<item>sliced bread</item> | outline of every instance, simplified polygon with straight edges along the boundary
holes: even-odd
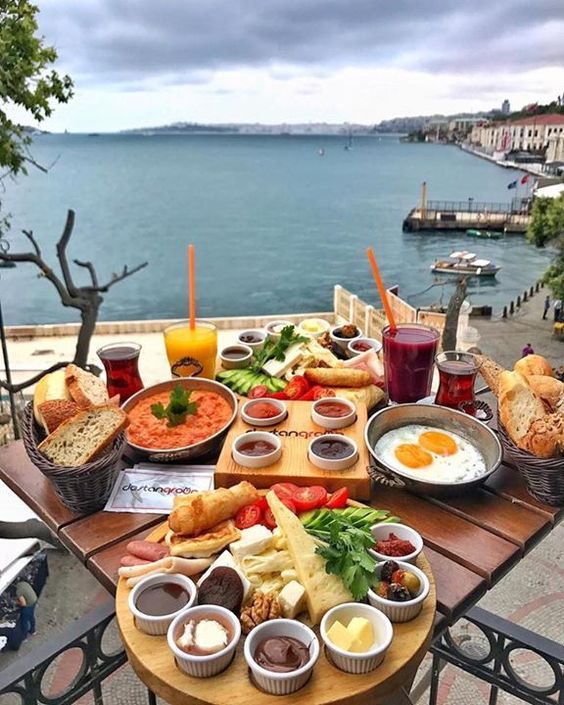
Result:
[[[525,377],[518,372],[503,371],[499,379],[499,411],[502,424],[515,444],[519,445],[522,438],[526,435],[534,421],[544,417],[546,413],[542,400],[537,396],[529,386]]]
[[[46,401],[39,405],[38,409],[41,416],[42,422],[45,429],[48,434],[56,430],[60,424],[76,415],[81,410],[76,402],[65,399],[54,399]]]
[[[555,376],[551,365],[547,359],[540,355],[536,354],[530,354],[523,357],[516,361],[513,369],[528,378],[531,375],[543,375],[551,377]]]
[[[550,411],[555,411],[560,403],[561,399],[564,398],[564,383],[554,377],[550,377],[545,375],[531,375],[527,377],[527,382],[530,387],[542,400],[548,407]]]
[[[67,366],[65,375],[67,387],[72,398],[82,409],[86,409],[92,406],[98,406],[106,404],[109,400],[107,389],[103,380],[73,364]]]
[[[483,355],[477,355],[480,366],[479,372],[482,377],[493,393],[497,396],[499,392],[499,379],[501,374],[504,370],[504,368],[491,358]]]
[[[109,405],[83,410],[63,423],[37,447],[49,460],[58,465],[65,467],[74,467],[82,465],[94,459],[118,434],[128,423],[127,415],[122,410]]]
[[[560,413],[554,413],[534,421],[526,435],[520,440],[520,447],[525,450],[540,458],[549,458],[557,456],[564,451],[564,414]]]

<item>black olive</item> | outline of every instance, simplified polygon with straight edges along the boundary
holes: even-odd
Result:
[[[398,563],[392,560],[389,560],[384,563],[381,569],[380,576],[381,580],[390,583],[392,582],[392,575],[395,571],[399,569]]]
[[[388,588],[388,599],[395,601],[406,601],[412,599],[408,589],[398,583],[391,583]]]
[[[237,571],[229,567],[216,567],[198,588],[198,605],[210,604],[222,606],[238,615],[243,599],[244,590],[242,581]]]

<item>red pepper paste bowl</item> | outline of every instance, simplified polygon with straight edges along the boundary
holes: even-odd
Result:
[[[374,548],[367,550],[378,562],[390,560],[400,560],[414,565],[423,548],[423,540],[420,534],[410,527],[399,523],[380,523],[371,527],[370,531],[374,539]],[[395,552],[388,554],[376,551],[376,543],[379,541],[384,541],[388,539],[391,533],[402,541],[408,541],[413,545],[414,550],[408,553],[399,555]]]

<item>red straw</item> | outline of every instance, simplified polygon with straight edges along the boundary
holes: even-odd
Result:
[[[195,297],[195,258],[194,247],[191,243],[188,247],[188,260],[189,300],[189,326],[191,330],[195,329],[196,304]]]
[[[396,328],[396,324],[388,297],[387,292],[383,283],[373,249],[374,248],[368,247],[366,252],[372,271],[373,276],[378,289],[390,328],[393,332]]]

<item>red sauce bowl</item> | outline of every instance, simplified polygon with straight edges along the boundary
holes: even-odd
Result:
[[[312,404],[311,415],[313,422],[317,425],[327,429],[333,430],[342,428],[352,425],[356,420],[356,407],[354,403],[346,399],[337,397],[319,399]]]
[[[274,399],[259,399],[248,400],[243,406],[241,410],[241,415],[244,421],[249,425],[255,427],[259,427],[274,426],[283,421],[287,415],[287,408],[283,401]]]

